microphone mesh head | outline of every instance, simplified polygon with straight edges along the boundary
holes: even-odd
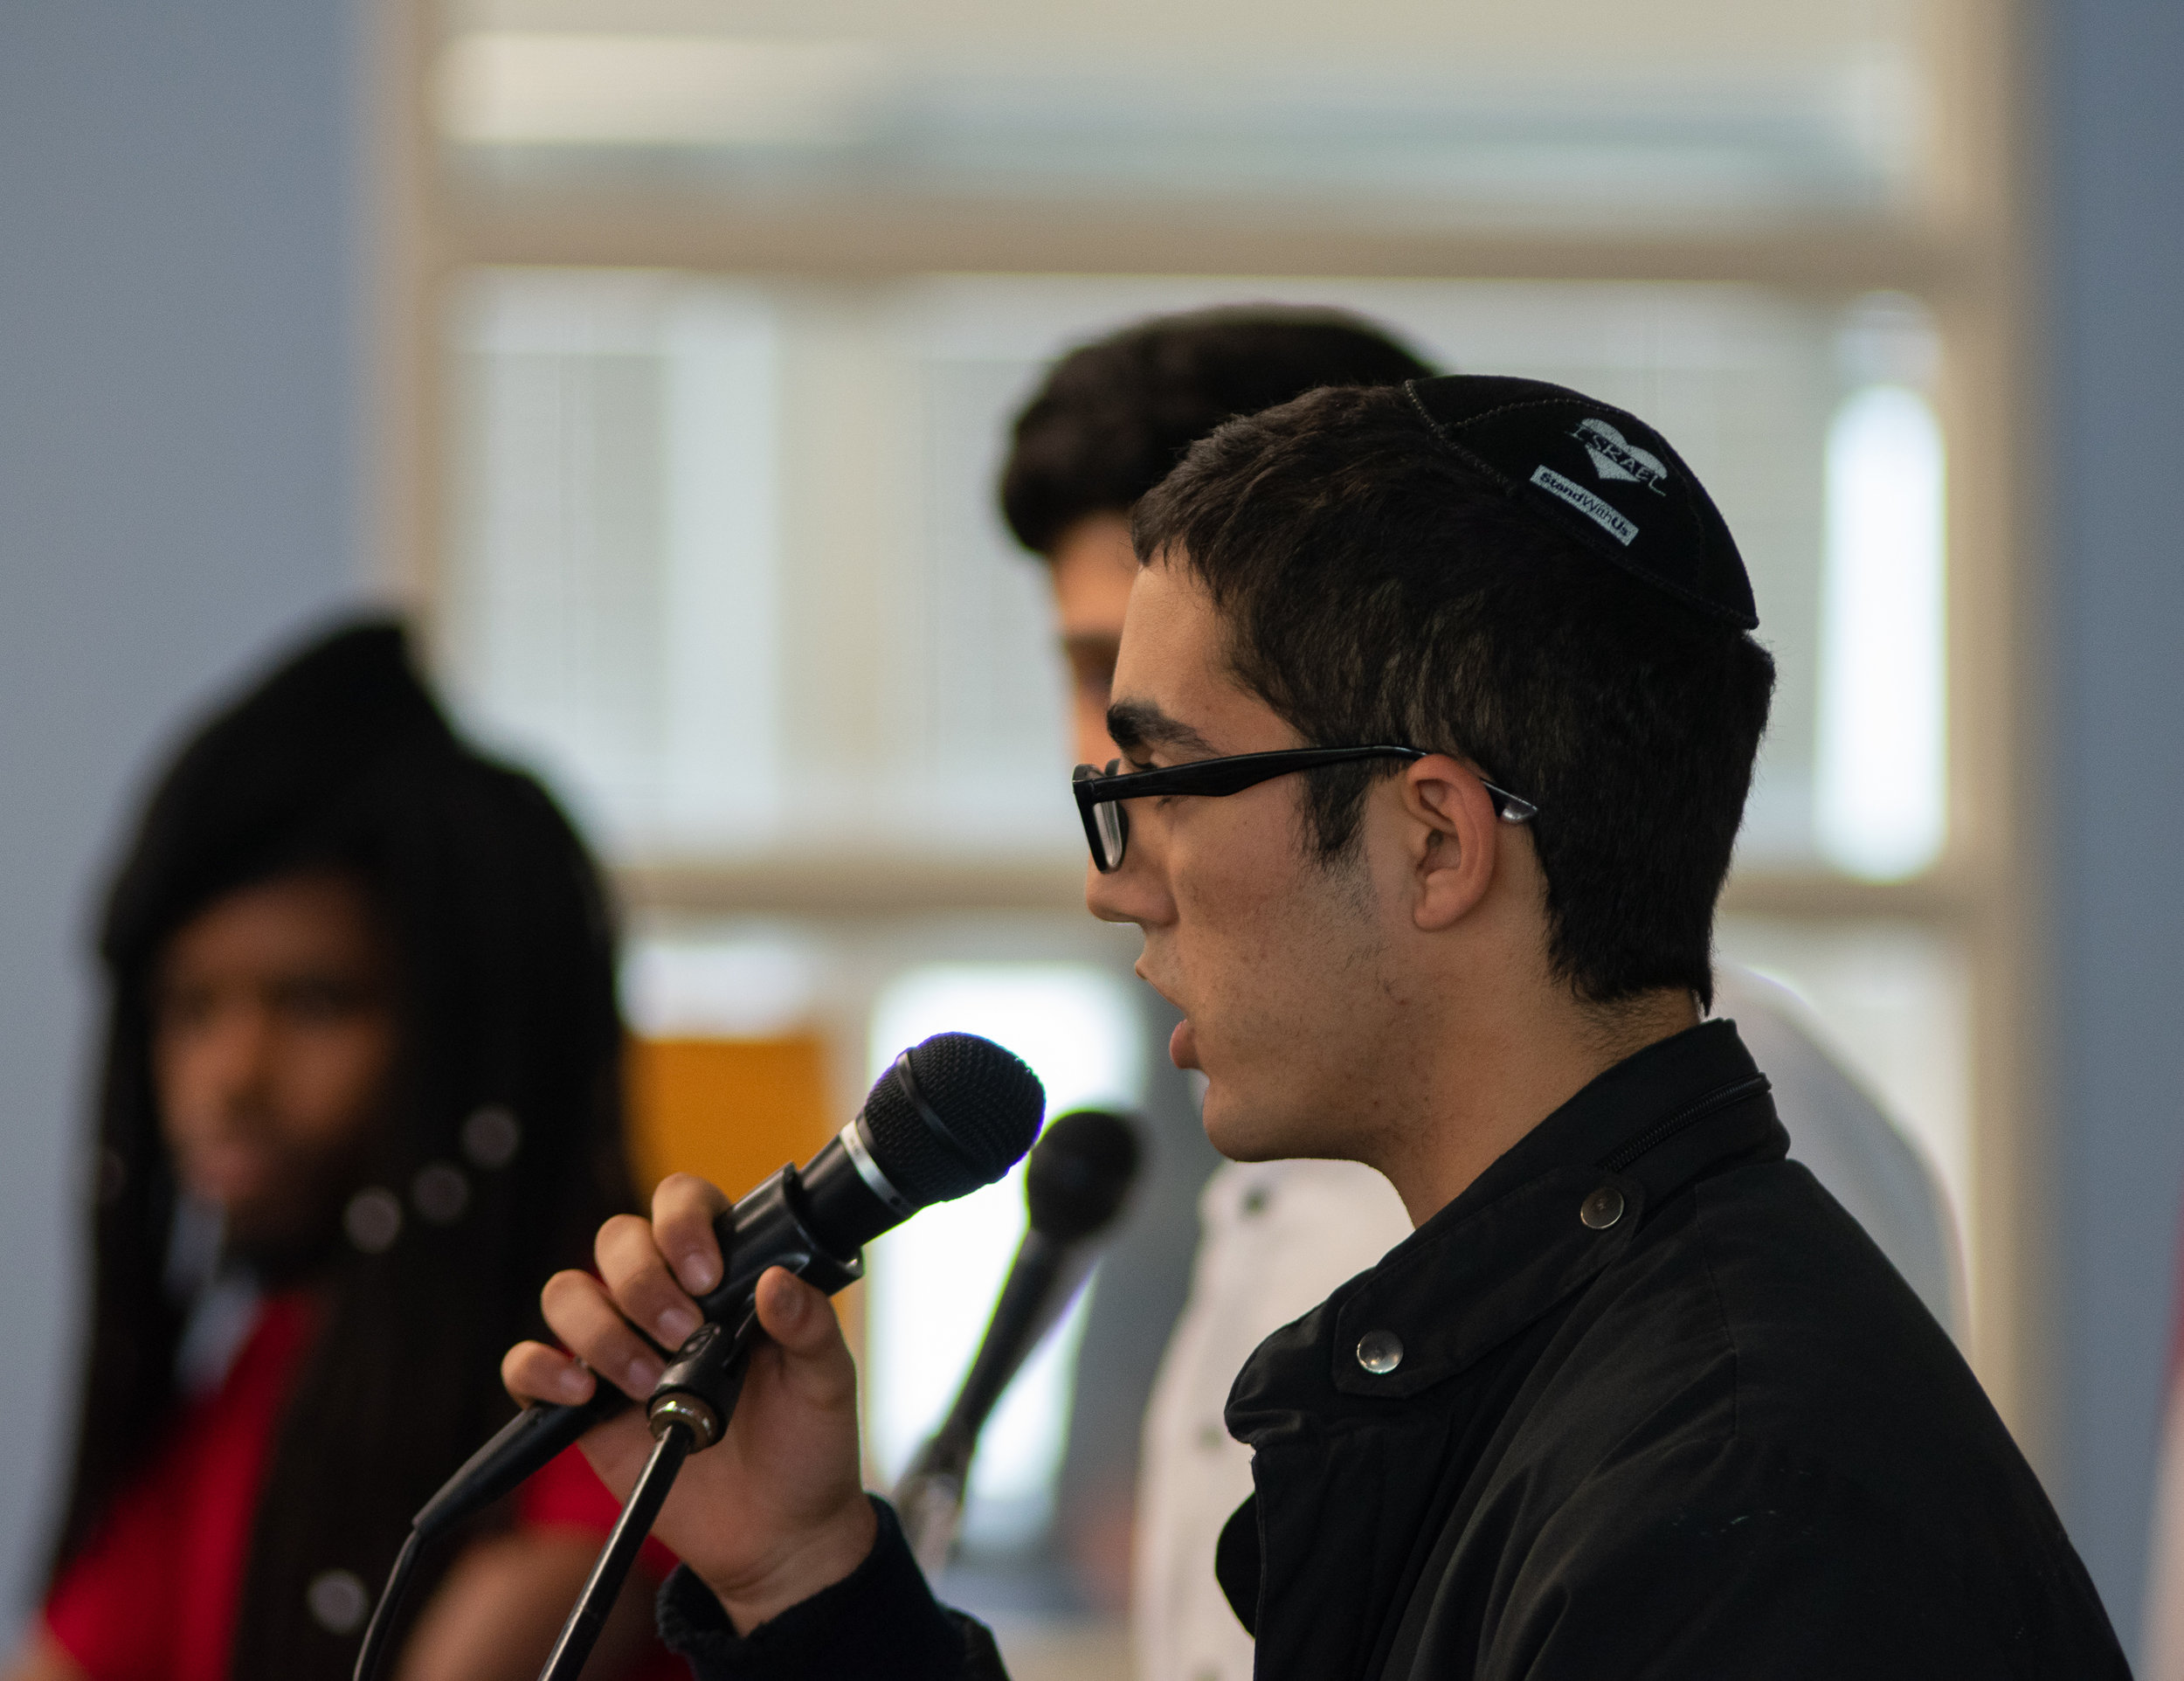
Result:
[[[950,1032],[930,1038],[909,1051],[874,1083],[863,1110],[874,1163],[908,1201],[918,1206],[954,1199],[1001,1178],[1027,1151],[1040,1125],[1046,1102],[1042,1085],[1030,1069],[1005,1048],[978,1035]],[[912,1078],[907,1084],[901,1076],[905,1062]]]
[[[1107,1110],[1086,1110],[1062,1115],[1047,1125],[1029,1156],[1026,1186],[1031,1228],[1062,1242],[1075,1242],[1095,1234],[1116,1217],[1138,1168],[1139,1150],[1136,1129],[1127,1117]]]

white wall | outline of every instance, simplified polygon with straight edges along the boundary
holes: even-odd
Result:
[[[182,716],[286,633],[356,591],[359,564],[358,34],[350,0],[15,1],[0,8],[0,1643],[33,1588],[63,1457],[79,1282],[78,1157],[96,1013],[86,945],[99,881],[139,781]]]

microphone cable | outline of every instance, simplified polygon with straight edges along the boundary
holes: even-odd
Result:
[[[383,1667],[397,1612],[405,1596],[425,1539],[424,1532],[413,1525],[405,1536],[389,1575],[367,1623],[361,1643],[355,1674],[361,1681],[376,1677]]]

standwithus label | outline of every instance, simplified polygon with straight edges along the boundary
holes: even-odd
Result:
[[[1590,517],[1624,546],[1630,544],[1639,534],[1639,527],[1604,499],[1543,464],[1532,474],[1531,482]]]

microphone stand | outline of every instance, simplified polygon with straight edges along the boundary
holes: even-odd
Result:
[[[695,1442],[688,1427],[675,1420],[660,1433],[657,1443],[563,1629],[541,1676],[547,1681],[573,1680],[581,1671],[655,1518]]]
[[[656,1444],[563,1628],[539,1681],[577,1681],[658,1513],[688,1456],[713,1445],[724,1433],[741,1391],[751,1348],[763,1334],[754,1311],[732,1332],[714,1322],[702,1325],[678,1351],[647,1402],[648,1422]]]

